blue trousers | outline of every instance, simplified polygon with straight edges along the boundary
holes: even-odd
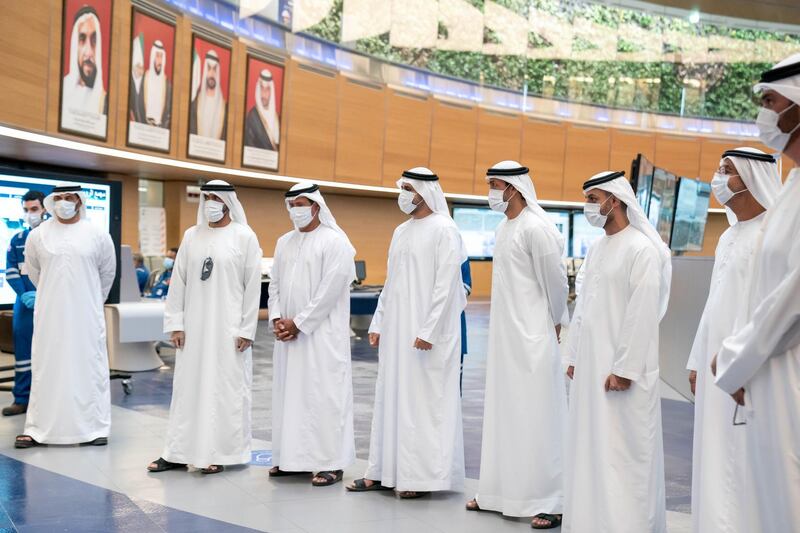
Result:
[[[18,297],[14,304],[13,325],[13,337],[15,356],[15,377],[13,389],[14,403],[21,404],[28,404],[31,384],[31,349],[33,329],[33,310],[26,307]]]

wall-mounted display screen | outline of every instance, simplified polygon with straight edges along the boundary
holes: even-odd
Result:
[[[675,175],[661,168],[655,168],[653,174],[652,190],[650,197],[648,217],[650,222],[656,229],[664,242],[668,244],[670,241],[675,202],[676,182],[677,179]]]
[[[495,231],[497,227],[505,218],[504,214],[493,211],[487,207],[475,206],[454,206],[453,211],[453,218],[459,229],[470,259],[480,260],[492,258],[495,244]]]
[[[652,189],[653,179],[654,165],[643,156],[640,153],[634,161],[633,167],[634,173],[632,173],[636,195],[638,202],[645,212],[648,215],[650,194]]]

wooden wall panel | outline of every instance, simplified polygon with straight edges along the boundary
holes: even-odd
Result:
[[[51,30],[51,24],[55,19],[51,15],[49,2],[42,0],[35,2],[20,0],[12,0],[2,3],[2,15],[0,15],[0,65],[4,66],[0,71],[0,92],[2,96],[0,108],[0,123],[12,124],[35,130],[44,130],[46,126],[48,81],[48,55]]]
[[[334,160],[336,152],[337,114],[337,76],[322,69],[293,61],[289,63],[292,71],[292,89],[285,92],[287,99],[284,108],[287,113],[286,120],[288,120],[287,139],[283,144],[286,151],[286,171],[289,175],[330,180],[334,178]]]
[[[651,133],[617,129],[612,127],[611,132],[611,146],[609,166],[611,170],[625,170],[627,178],[632,178],[631,174],[631,164],[639,152],[650,161],[654,161],[655,147],[655,134]]]
[[[530,168],[531,176],[535,186],[538,198],[552,200],[561,200],[563,192],[564,162],[566,146],[566,133],[567,129],[565,123],[541,120],[526,117],[523,122],[521,153],[521,163]]]
[[[569,124],[567,131],[567,136],[564,171],[564,183],[562,199],[569,201],[583,201],[582,184],[593,175],[609,169],[610,161],[610,129]]]
[[[242,158],[245,112],[245,99],[247,67],[247,46],[239,40],[234,40],[231,53],[232,61],[230,73],[230,82],[228,108],[228,124],[226,149],[228,166],[242,168]]]
[[[336,149],[335,180],[368,185],[381,185],[382,181],[386,99],[383,86],[374,83],[362,81],[339,76],[339,104]]]
[[[474,190],[473,184],[477,135],[477,119],[478,111],[477,107],[440,101],[436,100],[433,105],[434,111],[431,144],[430,166],[432,170],[440,176],[441,185],[445,192],[454,193],[472,194]]]
[[[386,93],[386,124],[383,161],[383,186],[394,187],[396,181],[404,170],[419,166],[429,167],[430,153],[431,129],[433,117],[433,102],[428,97],[396,90],[388,89]]]
[[[497,163],[504,160],[520,161],[523,115],[480,109],[478,113],[478,135],[475,159],[474,184],[474,194],[486,194],[488,187],[485,181],[485,174],[487,169]]]
[[[665,169],[681,177],[695,178],[699,176],[700,166],[701,138],[657,134],[656,139],[655,165]]]

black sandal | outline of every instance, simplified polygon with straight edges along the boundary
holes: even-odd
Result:
[[[430,492],[420,491],[400,491],[396,494],[402,499],[416,499],[421,498],[430,494]]]
[[[169,462],[162,458],[160,458],[150,464],[155,464],[157,467],[153,468],[148,464],[147,470],[154,473],[161,472],[174,469],[184,468],[188,465],[185,464]]]
[[[312,473],[310,472],[304,472],[284,471],[277,467],[273,467],[278,469],[274,471],[271,468],[269,472],[269,477],[285,477],[301,475],[307,475]]]
[[[210,465],[207,467],[199,470],[202,474],[207,475],[215,474],[223,472],[226,468],[222,465]]]
[[[361,478],[353,481],[351,485],[346,486],[346,490],[353,492],[381,491],[394,490],[390,487],[384,487],[380,481],[369,480],[374,482],[370,485],[366,485],[366,478]]]
[[[106,437],[100,437],[91,441],[79,444],[81,445],[79,446],[106,446],[108,443],[108,438]]]
[[[322,478],[326,481],[320,482],[316,481],[312,479],[312,485],[318,487],[325,486],[329,486],[337,483],[343,480],[343,470],[337,470],[335,471],[322,471],[317,473],[314,477]]]
[[[30,448],[38,446],[46,446],[38,442],[28,435],[20,435],[15,438],[15,448],[22,449]]]
[[[544,513],[540,513],[533,517],[543,520],[547,520],[551,523],[548,525],[536,525],[532,523],[531,526],[534,529],[544,530],[545,529],[552,529],[556,528],[560,526],[562,522],[562,518],[556,515]]]

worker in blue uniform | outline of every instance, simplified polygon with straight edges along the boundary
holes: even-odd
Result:
[[[13,391],[14,400],[12,405],[2,409],[2,416],[11,416],[26,413],[31,385],[31,347],[33,331],[33,318],[36,299],[36,288],[25,273],[25,246],[29,233],[41,223],[46,213],[43,205],[44,195],[41,191],[30,190],[22,198],[25,220],[29,228],[18,233],[12,237],[7,253],[5,277],[7,282],[17,294],[13,312],[13,338],[15,357],[15,377]]]
[[[150,272],[144,262],[144,256],[140,253],[133,253],[133,261],[135,268],[140,295],[144,295],[144,293],[148,280],[150,276]]]
[[[148,297],[153,298],[165,299],[168,292],[175,259],[179,248],[175,247],[168,250],[163,262],[163,270],[154,284]]]
[[[467,342],[467,332],[465,311],[462,311],[461,316],[461,360],[460,383],[460,390],[462,390],[463,376],[463,368],[464,356],[468,353]],[[472,285],[471,272],[469,260],[466,260],[461,266],[462,283],[467,296],[468,298],[470,296],[472,289]]]

